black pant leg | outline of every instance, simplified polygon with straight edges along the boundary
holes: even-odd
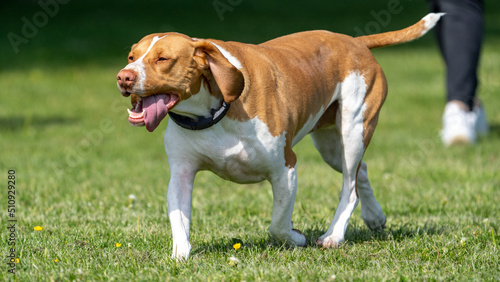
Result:
[[[483,17],[484,3],[479,0],[432,0],[430,4],[432,12],[445,12],[446,14],[438,23],[436,27],[436,34],[438,38],[438,42],[447,67],[446,81],[447,89],[447,101],[458,100],[463,102],[472,108],[475,95],[478,83],[477,71],[483,35],[484,21]]]

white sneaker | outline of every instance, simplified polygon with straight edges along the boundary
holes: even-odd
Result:
[[[473,111],[469,111],[459,102],[451,101],[446,104],[442,120],[443,120],[443,128],[441,132],[441,136],[443,141],[446,146],[462,144],[474,144],[476,141],[476,126],[477,114]]]

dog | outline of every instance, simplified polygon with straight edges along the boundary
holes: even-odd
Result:
[[[361,199],[361,216],[369,228],[375,230],[385,228],[386,218],[374,196],[367,174],[367,166],[362,160],[376,127],[380,111],[387,94],[386,77],[369,49],[407,42],[419,38],[434,26],[443,14],[430,13],[412,26],[396,31],[355,37],[320,30],[296,33],[274,39],[258,45],[194,38],[178,33],[160,33],[148,35],[132,46],[126,67],[117,74],[117,84],[122,96],[131,97],[132,109],[128,110],[130,125],[145,126],[148,131],[153,132],[167,115],[171,116],[163,139],[171,173],[167,195],[167,205],[173,236],[172,257],[178,259],[188,258],[191,250],[189,239],[193,182],[197,171],[209,170],[221,177],[239,183],[252,183],[267,180],[272,184],[273,200],[272,219],[269,230],[271,235],[281,242],[291,246],[306,246],[306,237],[298,230],[293,228],[291,221],[297,187],[296,156],[292,148],[307,134],[311,134],[314,145],[328,165],[344,176],[339,202],[330,227],[315,243],[323,248],[336,247],[343,241],[350,216]]]

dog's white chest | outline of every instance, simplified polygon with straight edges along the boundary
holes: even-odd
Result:
[[[272,136],[267,126],[257,118],[243,122],[231,121],[221,122],[221,124],[201,131],[191,131],[183,129],[173,124],[169,125],[165,134],[165,147],[169,161],[173,166],[177,162],[185,162],[192,159],[201,170],[209,170],[221,177],[239,183],[254,183],[270,178],[270,173],[277,164],[285,165],[284,149],[285,143],[285,133],[279,136]]]

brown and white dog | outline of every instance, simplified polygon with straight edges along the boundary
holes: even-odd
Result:
[[[306,246],[306,238],[301,232],[293,228],[291,220],[297,188],[296,157],[292,149],[305,135],[311,134],[314,144],[327,164],[344,175],[339,204],[327,233],[316,240],[316,244],[323,247],[338,246],[343,240],[350,216],[361,198],[361,216],[370,229],[383,229],[387,220],[375,198],[367,176],[367,167],[362,158],[374,132],[380,110],[387,93],[387,83],[383,72],[369,49],[406,42],[420,37],[433,27],[443,14],[429,14],[416,24],[403,30],[354,38],[349,36],[325,31],[310,31],[288,35],[257,45],[208,39],[198,39],[175,33],[150,34],[132,46],[129,56],[129,64],[117,74],[118,87],[124,96],[131,96],[133,107],[129,112],[129,122],[135,126],[146,126],[148,131],[153,131],[168,113],[174,122],[169,122],[165,133],[164,142],[171,172],[167,196],[167,202],[173,237],[173,258],[187,258],[191,249],[189,240],[193,183],[196,173],[201,170],[209,170],[223,178],[240,183],[251,183],[267,180],[272,184],[273,208],[270,232],[275,238],[290,245]]]

